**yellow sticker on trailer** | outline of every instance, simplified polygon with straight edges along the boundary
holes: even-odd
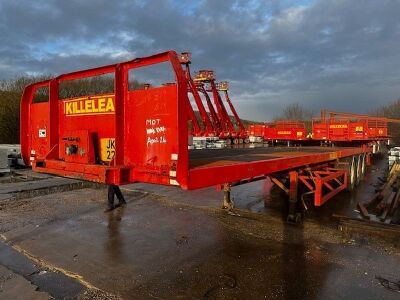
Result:
[[[346,124],[333,124],[329,126],[329,128],[334,129],[344,129],[348,127]]]
[[[74,99],[64,100],[64,114],[67,116],[87,115],[106,114],[115,114],[114,95],[109,95],[107,96],[94,96]]]
[[[100,160],[105,162],[109,162],[113,160],[115,156],[115,139],[113,138],[101,138],[100,141]]]

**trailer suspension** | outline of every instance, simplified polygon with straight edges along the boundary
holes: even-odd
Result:
[[[302,169],[290,171],[288,176],[289,186],[286,185],[276,177],[270,176],[272,182],[275,184],[289,196],[289,210],[287,220],[290,222],[294,222],[298,223],[301,219],[301,214],[298,210],[298,202],[299,198],[298,191],[299,184],[301,184],[307,191],[302,194],[300,198],[305,209],[308,209],[303,199],[307,195],[313,195],[313,202],[315,206],[321,206],[330,199],[340,192],[348,187],[348,171],[345,169],[338,169],[325,166],[321,166],[316,169],[312,169],[308,167]]]
[[[338,193],[343,190],[347,188],[347,171],[328,167],[322,168],[323,169],[309,171],[308,175],[302,173],[299,177],[300,182],[306,187],[309,191],[314,193],[314,206],[320,206],[330,199]]]
[[[276,177],[270,176],[272,182],[285,192],[289,197],[289,206],[287,218],[287,222],[292,223],[300,223],[302,218],[301,212],[298,209],[298,189],[299,173],[297,170],[289,171],[289,187],[286,187],[285,184]]]

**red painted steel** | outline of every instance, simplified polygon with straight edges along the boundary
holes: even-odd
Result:
[[[22,154],[26,163],[32,163],[33,170],[107,183],[119,184],[138,181],[168,184],[179,182],[182,186],[187,186],[188,174],[188,152],[187,147],[188,113],[187,81],[176,52],[167,52],[118,64],[66,74],[53,79],[27,86],[21,101],[21,134]],[[115,95],[97,95],[101,101],[96,103],[88,97],[60,100],[58,94],[60,83],[67,80],[86,78],[107,73],[115,75]],[[168,62],[175,75],[176,83],[169,85],[132,90],[128,90],[128,71],[137,69],[164,62]],[[94,154],[100,151],[102,139],[113,141],[115,156],[109,161],[102,161]],[[32,103],[33,94],[40,87],[50,87],[50,101],[43,103]],[[70,154],[74,162],[65,160],[66,147],[65,140],[78,148],[77,153]],[[108,114],[99,113],[99,105],[103,106],[106,98],[111,96],[110,105],[114,106]],[[71,115],[67,114],[66,103],[75,103],[75,110]],[[82,155],[87,156],[87,163],[80,162]],[[33,160],[29,162],[32,151],[34,155]],[[46,133],[41,137],[39,135],[41,130]],[[87,141],[93,141],[93,146]]]
[[[266,160],[247,162],[228,162],[222,165],[197,167],[189,169],[189,175],[190,179],[188,189],[194,189],[201,188],[206,186],[210,186],[228,182],[236,182],[244,179],[253,178],[262,175],[270,175],[275,173],[286,172],[292,169],[301,168],[307,166],[321,164],[347,157],[369,152],[369,148],[357,147],[348,147],[350,148],[337,149],[330,152],[294,155],[292,156],[287,155],[277,158]]]
[[[215,78],[213,70],[199,70],[195,75],[195,81],[199,82],[203,82],[207,84],[207,88],[205,88],[206,92],[211,92],[213,97],[214,104],[216,108],[217,114],[219,121],[221,131],[219,136],[221,139],[225,139],[229,140],[237,137],[237,133],[234,128],[226,109],[219,94],[215,82]]]
[[[306,166],[319,164],[370,151],[362,147],[342,148],[306,153],[288,152],[280,154],[274,151],[274,158],[260,156],[256,161],[248,161],[244,155],[241,160],[232,161],[223,159],[216,164],[202,164],[196,167],[189,167],[188,132],[188,80],[177,55],[173,50],[160,54],[102,67],[61,75],[53,79],[29,85],[25,90],[21,100],[21,151],[25,162],[32,165],[34,171],[117,185],[135,182],[144,182],[169,185],[178,185],[186,190],[253,179],[271,174],[285,172]],[[114,93],[98,95],[87,95],[76,98],[59,99],[59,85],[66,81],[85,78],[104,74],[114,75],[115,82]],[[130,76],[140,69],[167,62],[175,77],[175,82],[156,86],[146,86],[133,89],[129,88]],[[43,87],[48,87],[50,92],[49,101],[41,103],[33,103],[33,98],[36,91]]]
[[[194,136],[217,136],[213,125],[202,102],[199,92],[191,76],[190,68],[191,60],[191,54],[188,52],[182,52],[179,58],[181,63],[186,68],[185,72],[188,83],[188,91],[192,94],[199,112],[203,123],[204,130],[199,132]],[[189,101],[190,108],[192,108]],[[193,114],[194,116],[194,111]],[[196,121],[197,123],[197,118]]]
[[[303,122],[286,120],[280,120],[273,123],[267,123],[266,128],[264,132],[264,140],[297,141],[304,140],[306,137],[305,125]]]
[[[266,126],[265,124],[253,124],[249,126],[248,132],[249,136],[259,137],[263,137]]]
[[[390,120],[385,118],[372,117],[365,115],[361,115],[346,113],[332,112],[321,110],[321,119],[313,119],[312,126],[312,135],[314,140],[323,140],[335,142],[335,141],[342,142],[362,141],[366,142],[371,141],[385,140],[389,138],[387,125]]]
[[[362,119],[358,119],[330,118],[326,120],[313,120],[312,127],[313,140],[343,141],[363,141],[386,140],[388,136],[387,122],[372,118]]]
[[[300,182],[310,191],[314,193],[314,206],[322,206],[326,202],[337,194],[341,191],[347,188],[347,171],[338,169],[330,168],[324,168],[320,170],[315,170],[302,173],[299,177]],[[307,175],[303,173],[308,173]]]
[[[243,125],[241,120],[239,116],[230,99],[228,92],[229,87],[229,83],[227,81],[223,81],[216,84],[216,86],[217,90],[223,92],[225,97],[225,99],[228,104],[233,115],[235,119],[239,138],[245,141],[247,141],[248,137],[247,131]]]
[[[260,124],[254,124],[250,126],[249,134],[250,136],[261,137],[266,141],[276,141],[274,140],[283,141],[300,141],[306,139],[306,132],[305,125],[303,122],[287,120],[280,120],[275,122]]]
[[[200,126],[195,113],[191,104],[190,103],[189,99],[187,105],[187,106],[189,118],[187,119],[191,122],[192,126],[191,133],[193,136],[203,136],[203,132]]]
[[[211,121],[212,119],[213,128],[217,136],[221,136],[220,135],[222,131],[221,125],[216,112],[209,96],[205,88],[203,83],[200,81],[196,81],[195,83],[196,87],[199,92],[199,93],[203,95],[206,101],[210,116]]]
[[[230,136],[229,137],[234,139],[238,137],[238,133],[236,131],[229,115],[227,111],[220,95],[216,87],[215,82],[216,81],[210,81],[210,88],[216,103],[217,103],[221,110],[222,121],[221,123],[225,125],[224,127],[226,132],[226,136]]]

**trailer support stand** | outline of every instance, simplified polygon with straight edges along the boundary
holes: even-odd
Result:
[[[223,200],[223,204],[222,208],[225,209],[229,210],[233,208],[234,206],[234,205],[231,199],[231,184],[229,183],[225,183],[223,186],[224,196]]]
[[[288,222],[295,223],[299,223],[301,220],[301,213],[297,211],[298,193],[298,172],[296,171],[290,171],[289,174],[289,180],[290,184],[289,189],[289,213],[287,219]]]

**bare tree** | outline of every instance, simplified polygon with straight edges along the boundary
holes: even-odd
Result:
[[[38,76],[22,76],[4,80],[0,80],[0,143],[19,143],[19,116],[20,110],[19,105],[22,94],[26,86],[32,83],[50,79],[51,75],[42,75]],[[62,99],[82,96],[95,95],[109,93],[114,93],[114,74],[98,76],[75,80],[66,81],[61,83],[58,96]],[[43,87],[36,90],[34,97],[33,102],[39,102],[48,101],[49,93],[48,87]],[[130,89],[139,88],[144,85],[132,79],[129,83]]]
[[[396,119],[400,119],[400,97],[399,99],[393,102],[386,105],[383,105],[372,111],[370,114],[371,115],[390,118]],[[396,144],[400,144],[400,125],[398,124],[389,123],[388,128],[389,132]]]
[[[294,120],[308,120],[312,118],[313,116],[313,112],[304,108],[301,104],[297,103],[294,103],[287,105],[283,110],[281,115],[280,115],[279,119]]]
[[[46,80],[52,77],[50,76],[52,75],[29,76],[23,75],[24,76],[14,77],[16,78],[6,79],[0,80],[0,91],[6,91],[11,92],[22,93],[26,86],[33,83]]]
[[[19,143],[19,113],[20,93],[0,91],[0,143]]]
[[[275,120],[286,120],[299,121],[303,121],[305,125],[307,132],[311,132],[311,129],[312,119],[314,115],[313,111],[305,109],[301,104],[297,103],[293,103],[286,106],[281,113],[278,118],[275,118]]]

